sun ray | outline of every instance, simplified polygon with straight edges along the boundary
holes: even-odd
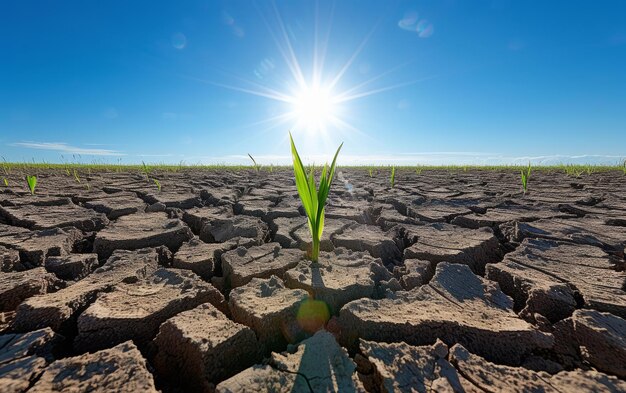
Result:
[[[351,95],[338,98],[337,103],[340,103],[354,100],[368,96],[376,94],[403,87],[405,87],[422,82],[428,80],[433,79],[437,76],[430,76],[432,77],[427,77],[407,82],[395,84],[389,86],[371,90]]]
[[[375,89],[363,90],[412,62],[400,64],[384,71],[366,80],[337,92],[339,83],[363,51],[384,19],[382,15],[360,42],[344,64],[334,74],[325,74],[325,64],[330,41],[336,4],[333,2],[329,12],[328,25],[321,25],[319,2],[315,2],[313,38],[313,54],[309,77],[305,78],[302,66],[297,56],[282,16],[274,0],[270,8],[264,8],[266,15],[258,4],[254,3],[256,9],[284,62],[292,79],[282,81],[277,85],[269,86],[267,80],[262,83],[231,75],[241,85],[235,85],[196,78],[191,78],[201,82],[228,89],[269,99],[282,103],[285,107],[283,112],[248,125],[246,127],[264,126],[262,133],[289,123],[293,132],[301,131],[315,140],[330,142],[331,130],[338,132],[348,131],[361,137],[366,135],[349,121],[344,105],[351,101],[399,88],[406,87],[430,78],[424,78],[412,81],[383,86]]]

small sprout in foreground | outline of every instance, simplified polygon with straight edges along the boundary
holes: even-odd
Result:
[[[337,150],[334,157],[330,169],[327,164],[323,167],[319,181],[319,186],[316,191],[314,167],[312,167],[308,175],[300,158],[290,132],[291,149],[293,161],[296,187],[308,219],[308,224],[312,238],[312,247],[310,257],[313,262],[317,262],[319,257],[320,240],[324,229],[324,210],[326,202],[334,176],[337,157],[343,145],[343,142]]]
[[[157,179],[153,179],[153,181],[155,184],[159,192],[161,192],[161,184]]]
[[[9,185],[8,180],[5,178],[3,178],[3,182],[5,187],[8,187]]]
[[[521,179],[524,195],[527,191],[528,181],[530,177],[531,170],[531,166],[530,161],[526,170],[521,170]]]
[[[371,168],[368,168],[369,176],[371,179],[373,176],[373,168],[369,167]]]
[[[33,175],[27,175],[27,177],[26,178],[28,187],[32,195],[36,194],[35,193],[35,189],[37,184],[37,177]]]
[[[419,168],[419,167],[415,169],[416,175],[420,175],[422,172],[422,168]]]
[[[395,184],[395,180],[396,168],[394,165],[391,170],[390,182],[391,188],[394,188]]]
[[[257,163],[255,159],[248,153],[248,155],[252,161],[256,172],[258,173],[260,171],[260,167]]]

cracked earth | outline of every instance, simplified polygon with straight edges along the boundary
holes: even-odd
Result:
[[[626,392],[626,178],[619,172],[600,172],[575,178],[558,171],[534,171],[526,196],[520,192],[519,174],[514,171],[468,171],[426,170],[420,173],[398,171],[393,190],[385,170],[370,177],[365,169],[341,169],[329,197],[319,266],[306,260],[310,237],[291,171],[185,170],[178,172],[152,172],[164,187],[160,191],[140,173],[107,172],[84,174],[82,184],[60,171],[40,171],[36,196],[23,189],[3,188],[0,194],[0,392],[94,391],[99,392],[523,392]],[[16,173],[11,183],[24,183]]]

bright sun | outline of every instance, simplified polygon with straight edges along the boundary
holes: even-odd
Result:
[[[324,132],[329,122],[332,122],[335,116],[335,106],[336,102],[329,89],[325,89],[320,87],[309,87],[307,86],[302,88],[300,92],[294,95],[292,103],[293,110],[291,114],[300,126],[310,131]]]

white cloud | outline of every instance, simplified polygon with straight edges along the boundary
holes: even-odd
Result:
[[[533,165],[586,164],[599,165],[614,165],[623,162],[626,156],[612,155],[557,155],[535,156],[508,156],[496,153],[468,152],[416,152],[412,153],[383,154],[373,155],[354,155],[340,154],[338,158],[338,165],[404,165],[408,166],[415,165],[526,165],[529,161]],[[227,155],[225,156],[201,156],[185,157],[185,161],[207,164],[242,164],[246,165],[252,163],[247,155]],[[252,155],[260,165],[291,165],[291,155]],[[322,164],[331,160],[333,156],[303,154],[302,158],[305,164],[311,163]]]
[[[72,146],[62,142],[35,142],[30,141],[26,142],[18,142],[10,144],[10,146],[22,147],[30,149],[47,150],[68,154],[75,154],[99,156],[122,156],[127,154],[114,150],[94,148],[88,148]]]

